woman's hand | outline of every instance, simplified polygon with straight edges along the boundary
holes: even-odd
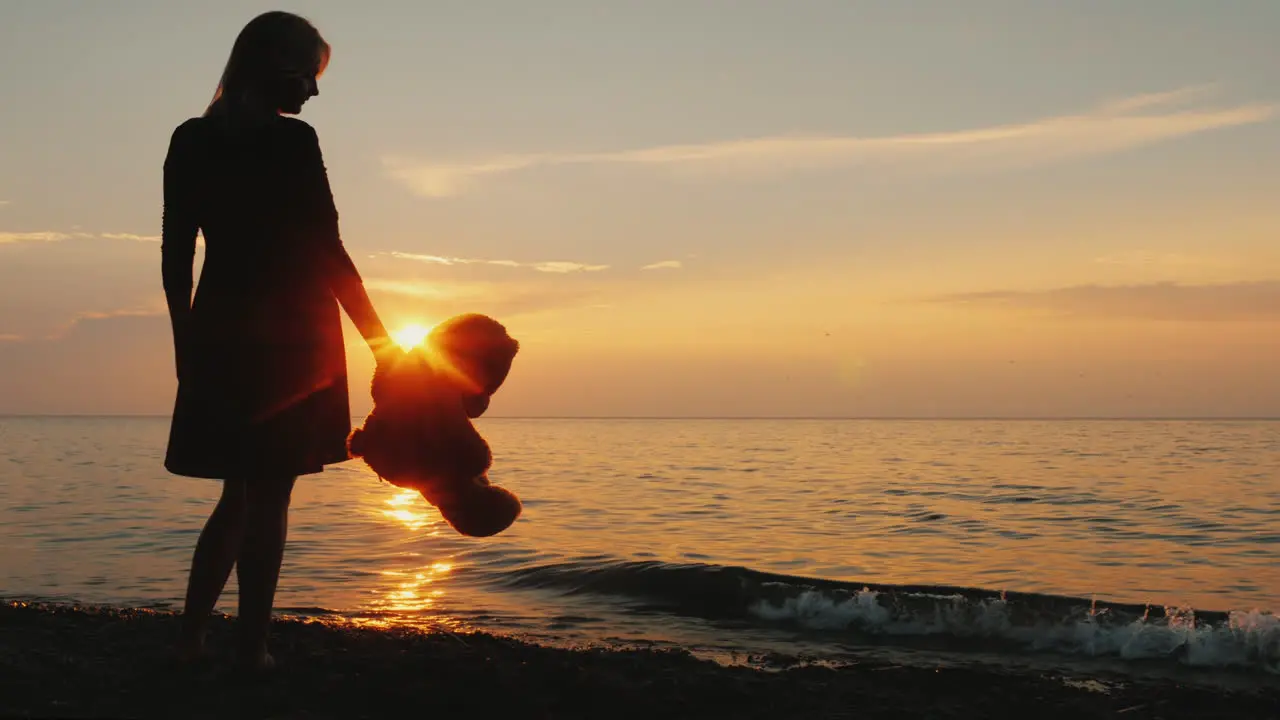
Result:
[[[367,342],[373,354],[377,368],[380,368],[403,352],[398,346],[388,335],[370,337]]]

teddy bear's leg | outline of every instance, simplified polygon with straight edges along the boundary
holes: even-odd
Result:
[[[445,520],[461,534],[473,537],[486,537],[498,534],[512,525],[522,512],[522,505],[514,494],[502,487],[490,484],[488,478],[482,475],[455,487],[449,497],[437,506]]]
[[[427,502],[438,508],[449,504],[455,501],[456,493],[451,492],[447,484],[439,481],[438,479],[433,479],[418,486],[418,490]]]

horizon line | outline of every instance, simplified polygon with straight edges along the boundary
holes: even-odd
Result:
[[[1153,421],[1214,422],[1233,421],[1280,421],[1280,415],[1091,415],[989,415],[811,415],[758,415],[726,416],[704,415],[695,416],[667,415],[487,415],[479,419],[510,420],[587,420],[610,421],[648,420],[707,421],[984,421],[992,422],[1002,421],[1117,421],[1130,422]],[[157,413],[0,413],[0,419],[62,418],[99,419],[129,418],[136,419],[169,419],[172,415]],[[368,415],[353,414],[351,418],[364,418]]]

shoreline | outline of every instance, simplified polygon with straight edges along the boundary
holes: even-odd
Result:
[[[415,714],[470,718],[510,716],[549,718],[926,718],[1045,717],[1197,718],[1201,717],[1280,718],[1280,680],[1256,689],[1218,689],[1173,681],[1071,671],[1025,671],[942,664],[929,668],[868,659],[848,666],[792,665],[775,669],[720,665],[679,650],[559,648],[481,633],[458,634],[401,628],[377,629],[294,619],[276,619],[272,631],[272,651],[282,665],[270,678],[249,679],[236,676],[224,663],[235,619],[216,614],[210,628],[211,663],[201,668],[176,667],[168,654],[178,626],[175,612],[8,601],[0,605],[0,717],[159,718],[372,718]]]

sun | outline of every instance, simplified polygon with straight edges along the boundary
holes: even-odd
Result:
[[[408,351],[421,345],[430,332],[432,327],[414,323],[406,325],[392,333],[392,338],[403,350]]]

